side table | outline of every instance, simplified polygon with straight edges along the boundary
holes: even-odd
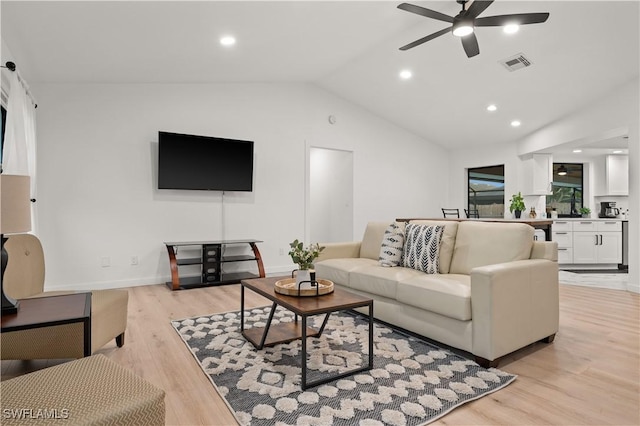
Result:
[[[1,316],[1,332],[4,333],[76,323],[83,323],[84,340],[83,345],[84,356],[91,356],[91,293],[78,293],[66,295],[50,296],[20,300],[20,307],[17,313]]]

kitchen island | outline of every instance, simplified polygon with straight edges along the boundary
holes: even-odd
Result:
[[[527,218],[515,219],[493,218],[397,218],[396,221],[401,222],[408,222],[414,220],[426,220],[449,221],[469,221],[490,222],[513,223],[521,223],[529,225],[536,229],[540,229],[544,231],[546,241],[552,241],[552,228],[553,220],[545,218],[543,219],[535,219]]]

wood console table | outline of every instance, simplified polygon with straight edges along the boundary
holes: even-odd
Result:
[[[183,242],[165,242],[169,257],[171,273],[171,281],[165,284],[172,290],[196,287],[209,286],[238,283],[243,279],[265,277],[265,273],[261,255],[257,246],[260,240],[247,239],[242,240],[193,241]],[[246,262],[252,261],[257,263],[258,275],[247,271],[227,273],[223,271],[223,264],[234,262]],[[231,255],[227,256],[223,254],[227,247],[249,245],[253,254]],[[179,265],[185,266],[190,265],[200,266],[197,275],[195,272],[179,274]],[[197,256],[193,253],[184,257],[178,257],[178,249],[182,247],[191,252],[198,251]]]
[[[552,241],[552,227],[553,219],[512,219],[490,218],[479,218],[481,219],[473,218],[397,218],[396,221],[401,222],[407,222],[415,220],[451,221],[473,221],[488,222],[511,223],[521,223],[529,225],[536,229],[540,229],[544,231],[546,241]]]

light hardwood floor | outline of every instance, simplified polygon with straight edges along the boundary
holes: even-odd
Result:
[[[560,330],[553,344],[535,344],[506,357],[498,368],[519,376],[516,381],[504,389],[454,410],[434,424],[472,424],[493,425],[497,424],[640,425],[639,397],[640,393],[640,296],[624,291],[560,285]],[[130,288],[128,328],[124,348],[117,348],[113,342],[99,351],[166,391],[166,420],[168,425],[232,425],[236,423],[229,410],[172,327],[169,320],[239,309],[239,285],[233,285],[172,292],[163,285]],[[52,365],[60,361],[2,361],[2,380],[30,371]],[[266,300],[247,290],[247,307],[268,305]]]

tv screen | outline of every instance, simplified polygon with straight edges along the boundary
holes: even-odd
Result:
[[[229,191],[252,191],[253,173],[253,148],[254,142],[248,141],[201,136],[164,132],[159,132],[158,189],[208,190]]]

